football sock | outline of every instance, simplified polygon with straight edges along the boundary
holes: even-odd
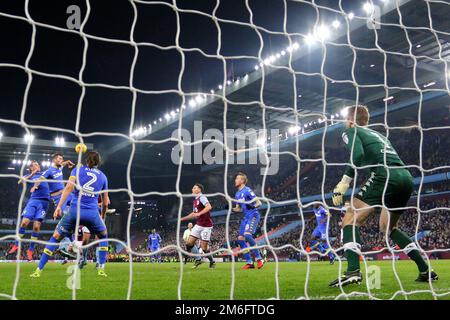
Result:
[[[319,240],[318,248],[320,253],[324,253],[326,249],[324,248],[324,244],[320,241]]]
[[[243,240],[238,240],[238,241],[240,248],[242,251],[245,259],[248,264],[252,264],[253,262],[253,261],[248,250],[245,250],[246,247],[247,249],[247,245],[245,241]]]
[[[88,248],[84,248],[82,251],[82,256],[84,261],[87,261]]]
[[[247,234],[245,237],[246,241],[251,245],[249,246],[257,246],[257,244],[255,240],[252,235]],[[260,253],[259,249],[252,249],[252,253],[253,253],[257,261],[262,259]]]
[[[20,226],[18,234],[20,238],[24,238],[23,237],[25,233],[25,228],[21,227]],[[19,245],[19,241],[17,241],[14,243],[18,246]]]
[[[107,240],[103,240],[99,243],[98,250],[98,258],[99,268],[103,268],[105,263],[106,263],[106,259],[108,251],[108,242]],[[107,235],[98,235],[99,240],[100,239],[103,239],[107,238]]]
[[[208,255],[207,258],[209,261],[210,262],[214,262],[214,260],[212,256],[213,255]],[[204,250],[204,252],[205,254],[209,254],[210,252],[209,248],[208,250]]]
[[[355,271],[360,269],[359,253],[361,246],[360,244],[361,242],[359,227],[357,227],[352,225],[348,225],[343,228],[343,236],[344,248],[348,261],[347,272]]]
[[[52,256],[57,247],[57,245],[56,244],[60,242],[52,236],[49,241],[50,243],[54,243],[55,244],[50,244],[46,246],[44,250],[38,265],[38,268],[42,271],[48,261],[49,257]]]
[[[96,261],[98,264],[100,259],[99,254],[99,244],[96,248]]]
[[[198,247],[195,245],[186,245],[186,251],[196,254],[200,253],[199,252]],[[197,261],[201,260],[201,257],[199,256],[197,256],[193,258]]]
[[[314,240],[311,241],[311,249],[315,249],[318,245],[318,241],[314,239]]]
[[[330,248],[327,242],[324,242],[322,248],[323,246],[324,251],[322,252],[325,252]],[[331,259],[335,258],[334,257],[334,255],[331,250],[328,253],[328,257]]]
[[[390,237],[401,249],[405,249],[405,253],[415,262],[420,272],[424,272],[428,271],[428,265],[424,259],[421,255],[416,244],[403,232],[397,229],[391,231]]]
[[[33,241],[30,243],[29,250],[33,251],[34,250],[35,242],[38,238],[39,234],[38,232],[32,232],[31,238],[29,238]]]

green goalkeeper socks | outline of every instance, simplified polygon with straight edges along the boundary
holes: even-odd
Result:
[[[416,264],[420,272],[424,272],[428,271],[428,266],[426,262],[420,253],[415,243],[403,232],[397,229],[395,229],[391,232],[390,237],[393,241],[395,243],[402,249],[403,249],[409,246],[409,249],[405,250],[405,252]]]
[[[359,249],[359,245],[361,242],[359,227],[355,227],[351,225],[348,225],[343,228],[343,237],[344,247],[346,254],[348,262],[347,272],[354,271],[360,269],[359,254],[355,250]],[[390,238],[402,249],[408,248],[405,252],[416,264],[420,272],[425,272],[428,270],[428,266],[426,262],[420,253],[417,247],[413,241],[404,233],[398,229],[394,229],[390,234]],[[353,228],[355,232],[353,234]]]
[[[359,227],[357,227],[352,225],[348,225],[343,228],[343,238],[344,248],[347,258],[348,264],[347,268],[347,272],[354,271],[360,269],[359,254],[355,250],[360,251],[360,245],[361,241]],[[353,234],[353,228],[355,232]]]

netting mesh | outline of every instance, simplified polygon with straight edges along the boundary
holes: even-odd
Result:
[[[273,254],[275,265],[275,300],[280,298],[278,251],[287,248],[297,251],[306,257],[307,264],[304,294],[299,299],[315,298],[308,293],[310,274],[311,254],[304,245],[306,223],[304,214],[316,201],[304,203],[300,187],[302,166],[309,162],[321,163],[323,170],[320,203],[325,204],[331,190],[326,190],[326,169],[342,167],[348,163],[328,161],[326,157],[327,132],[339,125],[340,121],[331,116],[328,98],[329,84],[349,84],[353,86],[356,94],[352,104],[361,104],[360,89],[384,89],[384,110],[379,111],[380,115],[384,114],[384,121],[370,124],[375,127],[383,127],[387,135],[394,130],[415,129],[420,133],[419,156],[419,165],[407,165],[421,173],[416,204],[404,209],[415,209],[418,213],[415,240],[421,251],[427,253],[448,251],[448,249],[425,250],[421,248],[418,237],[422,214],[442,210],[448,211],[448,207],[438,207],[426,210],[421,209],[421,193],[425,176],[431,172],[450,169],[449,164],[425,169],[422,160],[424,133],[436,130],[447,130],[448,126],[423,127],[422,122],[424,94],[436,92],[450,94],[448,75],[450,70],[447,52],[449,32],[435,27],[433,23],[433,6],[450,11],[450,4],[446,1],[425,1],[429,25],[410,26],[403,23],[402,5],[409,1],[368,1],[365,6],[367,15],[359,16],[349,12],[339,0],[338,5],[326,6],[320,1],[280,1],[284,10],[283,31],[276,31],[260,26],[255,22],[251,1],[245,0],[245,7],[249,16],[249,22],[224,19],[216,15],[222,1],[217,0],[211,14],[201,11],[181,8],[175,0],[171,2],[129,0],[133,16],[128,40],[114,39],[85,32],[85,28],[91,16],[91,1],[85,1],[86,10],[78,30],[71,30],[35,20],[29,11],[30,1],[25,0],[24,16],[0,12],[0,17],[27,22],[32,27],[28,53],[24,64],[0,63],[0,68],[18,68],[27,74],[27,82],[23,96],[23,102],[19,120],[0,119],[1,123],[17,125],[23,128],[28,135],[33,130],[45,130],[75,135],[81,143],[93,136],[117,137],[128,140],[131,145],[131,153],[126,166],[127,183],[125,188],[107,190],[112,194],[125,191],[133,204],[137,198],[152,196],[176,196],[180,201],[178,219],[183,215],[183,201],[188,195],[183,193],[180,186],[183,173],[184,148],[208,142],[219,144],[228,155],[257,149],[263,153],[266,163],[270,163],[270,155],[291,156],[296,162],[296,182],[295,199],[272,200],[266,193],[267,166],[262,179],[260,198],[267,206],[262,225],[267,225],[272,207],[282,205],[294,200],[298,205],[301,221],[299,248],[289,243],[279,246],[272,246],[268,234],[264,233],[266,244],[257,247],[266,248]],[[305,116],[296,97],[300,94],[297,83],[301,77],[319,76],[323,84],[322,101],[322,110],[307,115],[319,117],[323,130],[321,134],[321,157],[312,159],[302,155],[300,144],[302,134],[295,135],[295,151],[275,151],[261,146],[237,150],[215,139],[204,139],[194,142],[184,142],[181,135],[161,139],[151,139],[136,133],[138,120],[135,115],[138,94],[177,94],[183,99],[178,111],[168,123],[177,122],[179,130],[183,129],[183,117],[191,111],[184,107],[193,99],[199,99],[199,104],[206,105],[212,101],[221,101],[223,105],[223,123],[224,141],[227,141],[228,114],[230,106],[259,106],[262,114],[262,129],[268,130],[266,112],[270,110],[289,113],[295,120],[293,124],[295,128],[303,128]],[[69,81],[78,85],[81,90],[78,102],[75,130],[30,124],[25,120],[30,89],[34,76],[38,76]],[[181,149],[174,192],[153,192],[137,193],[133,192],[131,171],[137,144],[163,144],[170,141],[177,143]],[[129,134],[101,132],[82,133],[80,129],[81,116],[87,88],[95,87],[111,90],[128,90],[132,96]],[[77,77],[40,71],[29,66],[35,49],[38,27],[76,35],[83,40],[82,63]],[[133,49],[133,57],[127,85],[116,85],[109,83],[89,83],[84,77],[90,41],[129,46]],[[176,50],[182,59],[177,88],[165,90],[146,90],[138,88],[135,82],[135,72],[141,49],[147,47],[162,51]],[[175,45],[165,46],[150,42],[136,42],[135,29],[138,20],[140,6],[161,6],[172,10],[176,18],[176,30]],[[196,52],[207,58],[213,58],[222,62],[224,79],[217,89],[210,92],[184,92],[182,84],[187,52]],[[189,13],[212,20],[217,30],[217,49],[215,54],[210,54],[199,48],[187,48],[180,45],[181,15]],[[252,59],[256,69],[246,76],[250,80],[258,79],[261,83],[258,100],[237,102],[226,97],[235,89],[227,76],[230,62],[239,59]],[[419,293],[431,293],[434,298],[449,295],[450,291],[436,291],[431,282],[426,290],[405,290],[396,268],[395,253],[406,251],[394,249],[386,236],[386,246],[392,254],[392,268],[400,289],[388,296],[380,295],[370,291],[367,256],[382,252],[383,250],[361,252],[366,272],[366,291],[348,292],[341,287],[339,295],[327,297],[339,299],[357,296],[366,296],[372,299],[406,297]],[[245,55],[230,56],[222,54],[222,24],[236,25],[252,29],[259,38],[259,51],[257,56]],[[417,124],[402,126],[388,125],[389,99],[392,92],[412,92],[418,94]],[[285,70],[291,78],[292,107],[275,106],[265,101],[265,77],[278,70]],[[359,52],[375,52],[382,55],[382,82],[370,84],[359,83],[356,73]],[[334,78],[327,74],[327,51],[330,45],[347,48],[352,51],[351,78],[347,79]],[[303,3],[316,12],[312,32],[301,32],[295,33],[288,31],[288,9],[292,3]],[[298,39],[307,43],[311,41],[322,48],[320,72],[308,72],[296,70],[294,60],[309,54],[298,50]],[[391,57],[412,60],[412,85],[405,86],[389,84],[388,61]],[[426,87],[418,81],[416,73],[425,60],[444,69],[440,71],[445,78],[441,88]],[[377,40],[384,27],[394,27],[403,32],[408,45],[406,52],[390,51]],[[133,257],[149,255],[132,250],[131,226],[133,205],[128,213],[126,242],[116,239],[108,239],[126,247],[129,255],[129,284],[126,298],[131,300],[133,285]],[[431,33],[437,46],[437,53],[432,57],[418,53],[409,34],[421,31]],[[228,297],[233,300],[235,293],[235,252],[230,244],[230,210],[226,217],[225,240],[228,246],[212,253],[230,253],[231,284]],[[375,47],[364,47],[352,42],[351,32],[360,25],[371,24]],[[325,14],[335,14],[345,23],[340,29],[345,38],[344,42],[335,42],[324,26]],[[284,36],[290,45],[275,56],[266,57],[264,35]],[[180,259],[178,298],[182,300],[183,272],[183,255],[187,254],[180,238],[181,223],[177,222],[177,245],[166,246],[158,250],[176,249]],[[224,179],[223,192],[206,195],[224,197],[231,208],[235,196],[229,193],[229,160],[226,155],[223,175]],[[384,4],[389,7],[383,12],[397,12],[398,22],[383,22],[375,9]],[[0,178],[23,178],[32,143],[29,139],[25,158],[19,174],[1,174]],[[16,262],[16,275],[12,294],[0,293],[2,297],[16,299],[18,284],[21,277],[20,262]],[[31,241],[19,238],[19,224],[14,235],[1,237],[0,240],[19,240],[24,243]],[[339,273],[343,273],[344,265],[339,254],[344,248],[332,249],[339,262]],[[19,222],[24,205],[25,188],[21,194],[17,218]],[[158,126],[150,127],[144,133],[149,135]],[[72,297],[76,299],[76,288],[74,283]],[[87,246],[95,246],[100,241],[94,241]],[[333,248],[328,236],[328,245]],[[48,244],[44,241],[36,242],[42,244]],[[371,167],[357,167],[362,169]]]

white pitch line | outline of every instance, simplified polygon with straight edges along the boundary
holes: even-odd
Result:
[[[322,300],[337,299],[335,298],[339,295],[331,295],[327,296],[317,296],[309,297],[313,300]],[[450,295],[450,288],[438,288],[434,289],[434,292],[444,292],[446,293],[442,296],[449,295]],[[392,296],[396,293],[388,293],[382,292],[384,293],[372,293],[372,296],[380,296],[378,297],[387,296]],[[353,296],[349,297],[351,298],[356,297],[368,297],[368,296],[367,292],[366,294],[357,294]],[[424,293],[432,293],[431,290],[427,290],[427,292],[420,291],[416,294]],[[415,294],[414,291],[410,291],[408,295],[412,295]],[[347,293],[350,294],[352,293]]]

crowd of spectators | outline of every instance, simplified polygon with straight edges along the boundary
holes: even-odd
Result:
[[[411,166],[409,169],[414,177],[420,177],[422,173],[418,168],[422,168],[425,176],[449,171],[449,165],[448,148],[450,148],[450,135],[446,135],[440,130],[427,131],[423,136],[422,144],[420,144],[420,134],[402,131],[389,134],[392,143],[406,166]],[[344,171],[345,166],[327,166],[324,168],[322,161],[301,161],[298,190],[301,197],[322,194],[322,183],[324,193],[329,193],[339,181]],[[275,201],[280,201],[297,198],[297,168],[291,165],[287,166],[281,163],[280,167],[290,167],[295,169],[288,172],[284,177],[281,171],[277,182],[273,183],[272,180],[265,187],[266,197]],[[344,164],[348,162],[349,157],[349,153],[343,150],[337,153],[335,149],[327,149],[325,155],[315,155],[305,156],[302,158],[317,159],[322,159],[329,163],[337,163]],[[357,185],[362,184],[365,180],[368,173],[364,170],[358,170],[358,177]],[[443,181],[439,190],[449,190],[449,185],[448,181]],[[421,193],[427,191],[427,186],[425,183]],[[420,154],[422,154],[422,163],[420,163]]]
[[[300,174],[297,180],[297,162],[291,157],[281,161],[279,173],[275,176],[268,177],[264,189],[265,197],[275,201],[283,201],[296,199],[298,194],[303,197],[331,192],[343,173],[344,166],[324,166],[322,161],[302,161],[300,167]],[[426,175],[448,172],[448,150],[450,146],[450,135],[443,134],[441,130],[424,131],[422,139],[419,131],[401,131],[389,132],[390,140],[405,164],[412,166],[410,170],[414,177],[420,177],[422,172]],[[450,248],[450,214],[448,197],[428,201],[425,196],[420,202],[420,222],[418,231],[430,231],[427,235],[419,240],[419,244],[426,250]],[[0,192],[0,218],[16,219],[21,189],[17,185],[17,180],[10,178],[2,178]],[[304,228],[297,228],[271,240],[271,246],[275,248],[290,244],[296,248],[307,248],[309,241],[309,237],[315,225],[315,218],[307,213]],[[378,230],[378,217],[374,214],[361,229],[364,252],[386,247],[386,240]],[[336,149],[326,148],[325,156],[320,153],[302,154],[302,159],[323,159],[328,163],[347,163],[349,155],[347,151],[336,152]],[[211,241],[211,247],[213,251],[223,248],[227,248],[225,223],[216,223]],[[410,210],[402,215],[400,222],[402,229],[412,236],[416,233],[418,214],[416,210]],[[421,185],[420,195],[430,194],[449,190],[449,182],[445,180]],[[330,220],[330,237],[335,248],[340,247],[339,239],[340,229],[340,214],[333,213]],[[158,231],[163,239],[162,247],[177,244],[176,228],[169,224]],[[136,241],[132,246],[136,252],[147,252],[146,240],[150,230],[141,230],[137,229],[132,232]],[[228,227],[228,232],[231,248],[237,247],[239,216],[234,215]],[[271,216],[266,230],[269,231],[292,220],[300,219],[299,214],[293,214],[286,218],[278,218]],[[212,197],[210,200],[215,210],[228,209],[229,204],[224,197]],[[287,248],[278,251],[292,258],[298,254],[296,250]],[[169,249],[163,252],[163,257],[178,257],[176,249]],[[0,259],[3,255],[10,243],[0,242]],[[261,197],[261,186],[259,180],[252,187]],[[6,225],[0,219],[0,229],[10,229],[16,226]],[[187,200],[182,211],[188,213],[192,208]],[[358,184],[364,181],[365,175],[360,174]],[[250,176],[255,169],[249,168],[247,172]],[[40,244],[34,256],[38,258]],[[292,210],[298,213],[298,208],[294,205]],[[258,230],[257,235],[263,234],[263,230]],[[184,241],[180,233],[180,243]],[[441,210],[431,210],[435,208],[444,208]],[[416,185],[415,195],[419,191]],[[274,213],[281,213],[282,209]],[[184,225],[181,232],[185,229]]]
[[[410,236],[420,235],[419,244],[425,250],[446,249],[450,248],[450,212],[449,208],[450,199],[443,198],[425,202],[420,213],[416,210],[408,210],[400,217],[399,227]],[[270,244],[278,256],[300,259],[299,249],[307,250],[311,240],[310,236],[316,225],[315,217],[311,214],[305,214],[304,221],[304,229],[300,226],[275,238],[270,239]],[[379,232],[379,214],[375,214],[367,220],[366,224],[361,228],[362,252],[377,251],[387,247],[385,236]],[[178,252],[176,248],[177,243],[175,226],[171,226],[158,231],[163,239],[161,247],[172,246],[161,253],[164,262],[171,262],[178,261]],[[331,211],[329,223],[329,236],[330,242],[335,249],[341,248],[342,244],[340,240],[341,221],[342,215],[337,211]],[[226,223],[215,224],[210,244],[212,251],[229,248],[226,239]],[[133,250],[140,253],[148,253],[147,239],[150,230],[133,230],[134,238],[140,242],[132,241]],[[266,228],[268,232],[285,225],[290,222],[302,219],[297,215],[291,215],[286,217],[275,217],[269,220]],[[237,241],[239,226],[239,220],[231,220],[228,226],[229,243],[232,249],[238,247]],[[6,254],[11,242],[0,242],[0,259],[7,258]],[[111,258],[119,261],[125,261],[128,257],[124,258],[125,252],[116,252],[111,248]],[[38,259],[43,249],[43,245],[37,244],[32,258]],[[180,246],[184,247],[182,235],[187,226],[182,225],[180,229]],[[148,257],[135,257],[135,261],[150,261]],[[260,227],[257,231],[256,237],[262,236],[265,229]],[[90,248],[88,258],[94,259],[94,248]],[[63,259],[60,255],[56,254],[54,259]],[[23,249],[27,250],[28,244],[24,243]],[[48,236],[44,235],[41,239],[45,241]],[[272,256],[271,251],[268,256]],[[420,220],[417,227],[419,216]]]
[[[406,210],[400,218],[398,226],[413,239],[417,232],[419,240],[418,242],[423,250],[450,249],[450,212],[449,208],[450,198],[442,198],[423,202],[420,212],[414,209]],[[312,231],[316,226],[316,220],[314,214],[306,213],[304,217],[304,229],[301,225],[292,230],[270,240],[271,247],[275,249],[275,253],[280,257],[295,259],[301,259],[300,250],[308,250],[310,243]],[[387,247],[385,235],[379,232],[379,212],[370,217],[364,226],[360,228],[362,241],[362,252],[377,251]],[[342,248],[340,237],[342,213],[338,211],[331,211],[329,223],[329,240],[334,249]],[[210,244],[212,251],[229,248],[226,239],[226,223],[221,223],[214,226]],[[268,232],[295,220],[302,220],[297,214],[268,220],[267,228]],[[232,249],[238,247],[237,241],[239,226],[239,220],[231,220],[228,226],[229,243]],[[177,245],[175,228],[168,228],[160,232],[163,238],[163,246]],[[137,252],[143,252],[147,246],[145,241],[134,248]],[[163,255],[176,256],[178,251],[174,248],[166,250]],[[186,228],[182,225],[180,236],[180,246],[185,246],[181,235]],[[264,234],[263,229],[259,228],[256,234],[256,238]],[[269,251],[269,256],[273,255]],[[417,227],[419,216],[420,220]],[[390,247],[394,245],[389,243]]]

